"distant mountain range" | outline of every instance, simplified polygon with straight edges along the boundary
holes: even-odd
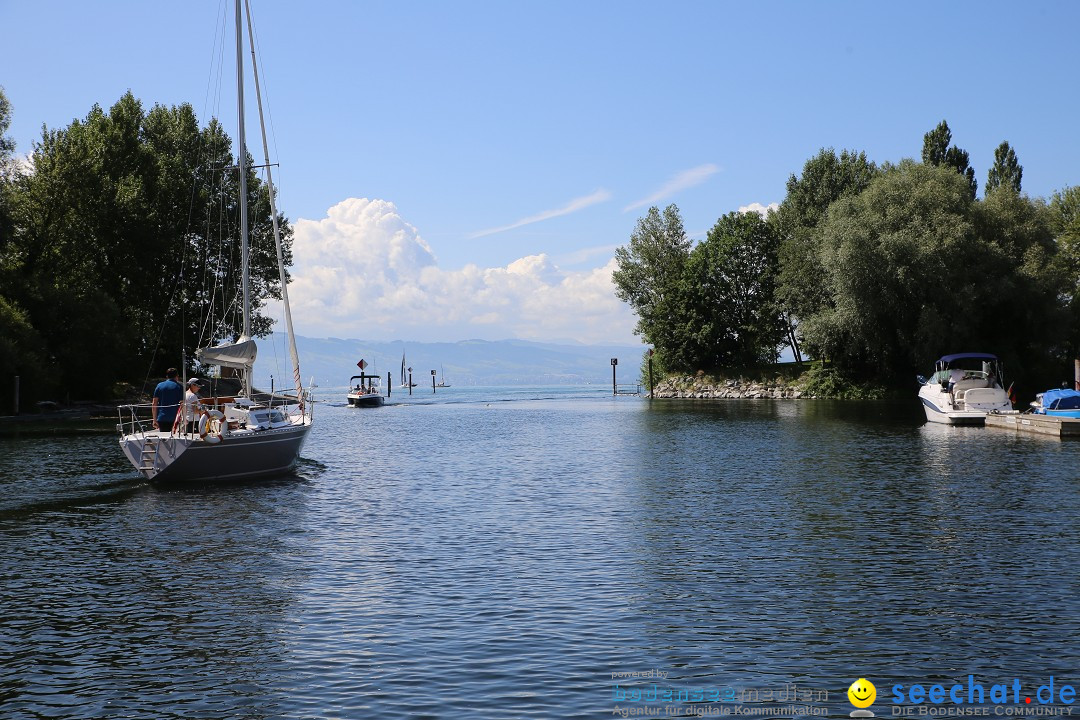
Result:
[[[303,379],[307,384],[312,376],[320,387],[345,386],[353,375],[359,374],[358,361],[363,358],[368,366],[365,372],[378,374],[384,378],[390,372],[395,386],[399,383],[402,355],[413,370],[413,382],[422,387],[430,386],[432,369],[451,386],[502,385],[551,385],[611,383],[611,358],[618,358],[618,381],[628,383],[637,381],[645,346],[620,346],[542,343],[519,340],[489,341],[475,340],[441,343],[427,343],[398,341],[384,342],[338,338],[317,339],[297,336],[297,342]],[[275,333],[272,341],[268,338],[259,341],[259,353],[255,368],[255,384],[260,387],[268,387],[273,374],[275,387],[291,386],[291,368],[282,333]]]

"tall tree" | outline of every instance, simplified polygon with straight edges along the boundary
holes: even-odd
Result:
[[[940,355],[961,348],[984,348],[1016,362],[1049,337],[1047,327],[1056,317],[1048,263],[1051,251],[1045,210],[1021,197],[997,194],[987,208],[971,199],[967,181],[949,168],[904,161],[876,178],[863,194],[837,202],[822,230],[823,267],[827,268],[826,284],[833,300],[831,308],[803,321],[807,343],[818,356],[826,356],[855,373],[896,381]]]
[[[802,175],[798,178],[792,173],[787,182],[787,193],[777,212],[770,215],[770,222],[775,224],[780,241],[777,297],[787,322],[791,345],[798,358],[797,324],[804,318],[809,317],[828,306],[831,300],[824,282],[826,272],[821,264],[819,227],[828,214],[829,207],[840,198],[858,194],[866,188],[877,172],[876,166],[866,158],[866,153],[844,150],[838,155],[833,148],[821,150],[804,164]]]
[[[24,282],[19,267],[17,254],[13,245],[15,230],[13,219],[13,208],[15,188],[19,173],[14,156],[16,144],[8,134],[14,111],[2,87],[0,87],[0,413],[6,413],[13,409],[14,397],[14,377],[20,377],[20,409],[27,407],[37,399],[45,397],[45,392],[49,390],[50,366],[40,335],[31,324],[28,315],[16,299]]]
[[[1003,141],[996,149],[994,163],[989,171],[985,191],[987,195],[999,187],[1007,187],[1016,193],[1020,193],[1023,168],[1018,162],[1017,156],[1007,141]]]
[[[713,369],[746,368],[775,361],[785,333],[785,327],[775,294],[778,271],[778,237],[774,227],[755,212],[742,213],[731,212],[718,219],[704,241],[692,250],[688,261],[684,316],[691,331],[684,364],[688,369],[699,368]]]
[[[15,143],[13,139],[7,135],[13,116],[13,109],[2,86],[0,86],[0,260],[2,260],[6,248],[13,236],[13,227],[11,213],[11,194],[15,177],[16,166],[14,161]]]
[[[968,182],[972,199],[977,196],[977,183],[974,170],[970,165],[970,160],[968,152],[955,146],[949,147],[952,135],[946,121],[944,119],[937,127],[924,135],[924,143],[922,153],[923,162],[928,165],[951,167],[964,177]]]
[[[1057,272],[1063,283],[1062,298],[1069,318],[1063,327],[1067,329],[1068,343],[1066,350],[1067,355],[1073,358],[1080,357],[1080,186],[1070,186],[1054,193],[1049,206],[1051,226],[1058,252],[1055,257]]]
[[[615,256],[618,267],[612,275],[617,297],[629,304],[639,319],[634,332],[641,335],[646,342],[653,344],[664,357],[676,351],[679,342],[682,319],[680,315],[681,288],[691,243],[685,232],[679,209],[672,203],[661,213],[656,206],[650,208],[644,217],[639,218],[628,245],[616,249]]]
[[[18,182],[14,252],[25,287],[18,300],[61,367],[60,380],[84,396],[102,397],[113,379],[139,379],[179,363],[183,349],[190,353],[196,344],[239,334],[240,323],[233,309],[239,306],[238,183],[229,139],[215,120],[201,131],[190,106],[154,107],[148,114],[129,92],[107,112],[95,106],[85,119],[60,130],[45,130],[33,153],[34,170]],[[248,187],[251,224],[252,294],[255,310],[266,298],[281,296],[267,198],[264,186],[249,167]],[[109,358],[105,371],[85,374],[86,357]],[[259,335],[269,330],[270,320],[256,313],[253,330]],[[287,263],[291,230],[283,221]],[[203,319],[212,310],[217,320],[208,326]]]

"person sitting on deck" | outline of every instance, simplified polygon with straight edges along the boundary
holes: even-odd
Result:
[[[191,378],[188,382],[188,389],[184,401],[184,413],[185,431],[189,434],[195,434],[198,430],[197,424],[201,415],[205,410],[200,401],[198,395],[201,385],[201,381],[197,378]]]

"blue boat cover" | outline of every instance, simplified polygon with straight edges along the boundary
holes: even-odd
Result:
[[[1071,410],[1080,409],[1080,391],[1069,389],[1052,389],[1043,393],[1042,402],[1043,409],[1054,410]]]
[[[960,353],[943,356],[939,359],[938,363],[950,363],[956,360],[965,359],[994,360],[998,359],[995,355],[987,353]]]

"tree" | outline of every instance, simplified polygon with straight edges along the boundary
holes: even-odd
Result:
[[[922,156],[923,162],[930,165],[950,167],[966,178],[969,185],[972,199],[977,196],[977,183],[974,169],[969,166],[969,152],[960,149],[956,146],[948,147],[951,140],[951,131],[944,119],[936,128],[925,135]]]
[[[58,380],[84,397],[104,397],[115,379],[138,380],[178,364],[185,348],[189,359],[195,346],[239,334],[239,273],[237,177],[229,138],[215,120],[201,130],[189,104],[168,108],[156,105],[148,114],[129,92],[106,112],[96,105],[85,118],[59,130],[45,130],[34,147],[33,171],[18,180],[14,203],[16,232],[5,257],[21,278],[15,299],[59,366]],[[281,297],[266,189],[249,166],[248,199],[251,220],[253,328],[257,335],[268,332],[271,321],[257,312],[266,298]],[[291,262],[289,225],[281,217],[287,262]],[[109,360],[87,378],[87,358]]]
[[[785,333],[785,327],[775,294],[778,270],[778,237],[774,228],[756,212],[741,213],[731,212],[720,218],[709,232],[706,239],[692,250],[687,265],[687,282],[684,288],[686,325],[690,331],[687,355],[692,367],[712,369],[743,368],[775,362]]]
[[[15,150],[15,141],[5,134],[10,128],[13,112],[11,105],[2,86],[0,86],[0,171],[5,171]]]
[[[1023,168],[1018,162],[1017,156],[1007,141],[1003,141],[995,151],[994,165],[989,170],[985,191],[987,195],[999,187],[1007,187],[1017,194],[1021,193],[1021,183]]]
[[[14,232],[11,207],[13,187],[16,175],[16,165],[14,159],[15,141],[6,134],[12,121],[13,111],[2,86],[0,86],[0,263],[2,263],[8,245],[12,239]],[[0,264],[0,281],[6,280],[3,272],[4,268]],[[2,282],[0,288],[7,287],[7,282]]]
[[[991,287],[993,295],[988,301],[992,318],[988,323],[984,342],[993,344],[999,354],[1007,359],[1012,376],[1026,382],[1042,380],[1029,388],[1032,392],[1060,382],[1060,368],[1067,364],[1065,347],[1069,333],[1062,330],[1076,326],[1068,320],[1064,295],[1067,289],[1067,277],[1058,271],[1058,247],[1054,240],[1052,214],[1045,201],[1000,189],[974,205],[976,228],[983,244],[991,248],[990,255],[1001,255],[1002,265],[989,268],[983,283]]]
[[[13,194],[18,171],[14,158],[15,141],[6,134],[10,127],[13,111],[4,91],[0,86],[0,414],[9,411],[13,405],[14,376],[20,376],[20,406],[25,407],[40,397],[49,382],[49,365],[40,336],[31,325],[25,311],[15,302],[14,297],[21,282],[16,261],[12,252],[14,229],[12,213]]]
[[[860,195],[843,199],[832,208],[822,230],[822,265],[827,269],[826,282],[832,306],[803,321],[806,342],[815,355],[828,357],[853,374],[894,382],[927,365],[942,354],[964,348],[983,348],[1014,361],[1032,354],[1034,346],[1045,339],[1047,328],[1057,318],[1049,261],[1052,252],[1045,209],[1017,195],[1004,196],[985,206],[972,200],[966,179],[949,168],[905,161],[885,171]]]
[[[787,193],[777,212],[769,216],[780,240],[777,296],[788,326],[789,341],[798,359],[799,351],[796,327],[799,322],[828,306],[831,300],[824,283],[826,273],[820,260],[818,227],[827,216],[829,208],[838,199],[863,192],[877,172],[876,166],[866,158],[865,153],[845,150],[838,154],[831,148],[821,151],[805,162],[801,178],[792,174],[787,181]]]
[[[669,364],[675,359],[679,342],[681,288],[691,243],[685,232],[678,208],[672,203],[661,214],[657,207],[651,207],[643,218],[639,218],[628,245],[616,249],[615,256],[618,267],[612,276],[618,298],[628,303],[639,318],[634,333],[642,336],[645,341],[654,345]]]
[[[1068,318],[1063,327],[1067,329],[1067,345],[1064,353],[1071,358],[1080,357],[1080,186],[1072,186],[1063,189],[1053,194],[1049,205],[1050,223],[1057,251],[1055,258],[1055,268],[1062,282],[1062,299]]]

